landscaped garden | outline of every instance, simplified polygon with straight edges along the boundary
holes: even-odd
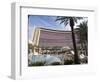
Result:
[[[60,47],[56,48],[58,47],[54,48],[56,49],[52,48],[49,47],[44,49],[38,52],[40,53],[37,55],[36,56],[34,52],[34,55],[31,51],[29,54],[28,62],[29,61],[28,63],[30,63],[27,65],[32,66],[42,66],[57,65],[74,65],[75,64],[74,61],[74,54],[73,50],[72,50],[69,48],[61,48],[60,50]],[[85,55],[81,52],[80,51],[79,56],[80,64],[86,64],[87,62],[87,56]],[[41,48],[37,48],[38,50]]]

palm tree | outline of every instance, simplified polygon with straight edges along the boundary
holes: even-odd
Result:
[[[75,22],[76,24],[78,19],[82,19],[82,17],[68,17],[62,16],[58,16],[56,20],[56,21],[60,21],[60,25],[61,24],[63,23],[66,27],[69,22],[70,28],[71,26],[72,38],[74,51],[74,62],[75,64],[79,64],[79,60],[76,46],[76,43],[74,31],[74,28]]]
[[[86,50],[86,55],[88,55],[87,52],[87,43],[88,45],[87,37],[88,37],[87,33],[88,25],[87,26],[88,21],[82,21],[84,22],[80,23],[81,24],[77,26],[80,28],[77,28],[77,34],[79,38],[79,43],[80,43],[82,48]]]

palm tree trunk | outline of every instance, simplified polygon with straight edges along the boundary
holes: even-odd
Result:
[[[74,51],[74,62],[75,64],[79,64],[79,60],[77,51],[76,44],[75,36],[74,32],[73,25],[71,26],[72,38]]]

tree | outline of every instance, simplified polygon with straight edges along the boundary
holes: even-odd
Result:
[[[58,16],[56,20],[56,21],[60,21],[60,25],[61,24],[63,23],[66,27],[67,26],[68,22],[71,28],[72,35],[72,39],[74,51],[74,62],[75,64],[79,64],[80,63],[79,60],[76,46],[76,43],[74,31],[74,28],[75,22],[76,24],[78,19],[82,19],[82,17],[68,17],[62,16]]]
[[[85,49],[86,51],[86,56],[87,54],[87,43],[88,45],[87,37],[88,37],[87,33],[88,25],[87,26],[88,21],[82,21],[84,22],[80,23],[81,24],[77,26],[80,28],[77,28],[77,34],[79,38],[79,42],[81,45],[82,49]]]

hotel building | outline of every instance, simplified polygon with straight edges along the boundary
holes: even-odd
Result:
[[[44,48],[49,47],[50,48],[55,47],[59,47],[63,48],[64,47],[68,47],[72,49],[73,48],[72,37],[71,31],[56,30],[51,29],[41,28],[40,27],[38,28],[39,27],[35,28],[35,30],[33,32],[32,42],[33,50],[32,48],[33,53],[36,53],[38,49],[35,47],[39,47],[41,52],[41,48]],[[77,47],[79,45],[78,42],[79,39],[78,38],[76,34],[76,33],[75,31],[75,36]],[[39,51],[38,52],[39,54]]]

